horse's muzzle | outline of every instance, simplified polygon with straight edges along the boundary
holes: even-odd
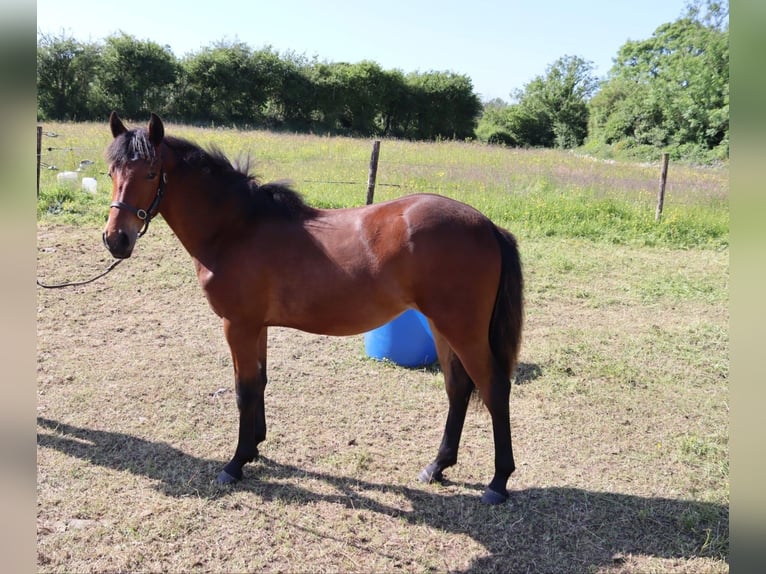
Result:
[[[110,253],[114,258],[123,259],[131,256],[134,244],[129,235],[122,230],[118,230],[110,235],[105,230],[102,235],[102,239],[105,246]]]

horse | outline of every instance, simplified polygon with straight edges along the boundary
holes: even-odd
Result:
[[[102,240],[114,259],[130,258],[138,238],[146,232],[153,217],[160,214],[190,255],[202,289],[213,311],[220,317],[232,357],[239,427],[236,451],[215,480],[224,486],[243,479],[243,466],[259,457],[258,445],[266,438],[264,395],[267,382],[267,330],[274,325],[322,335],[347,336],[371,331],[412,307],[428,317],[449,403],[444,433],[435,458],[417,476],[424,483],[444,480],[443,471],[457,463],[458,449],[470,397],[476,393],[491,414],[494,446],[494,476],[480,497],[485,504],[499,504],[508,500],[507,482],[514,469],[509,410],[511,377],[517,361],[523,320],[523,278],[516,237],[470,206],[437,194],[413,194],[372,205],[335,209],[312,208],[288,183],[260,183],[246,165],[233,164],[217,146],[202,147],[187,140],[166,135],[162,119],[153,112],[146,128],[128,129],[115,111],[108,120],[113,138],[105,151],[112,183],[112,200]]]

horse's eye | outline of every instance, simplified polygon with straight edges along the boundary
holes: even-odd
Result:
[[[148,180],[152,180],[156,178],[157,174],[156,172],[152,172],[148,174],[147,177]]]

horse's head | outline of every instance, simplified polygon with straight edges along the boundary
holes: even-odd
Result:
[[[161,118],[152,112],[147,129],[128,130],[116,113],[112,112],[110,119],[110,127],[114,139],[105,152],[109,166],[109,175],[113,183],[112,199],[109,216],[103,235],[103,242],[114,258],[126,258],[130,256],[137,238],[145,232],[151,219],[158,211],[165,187],[165,175],[160,147],[164,136],[164,128]]]

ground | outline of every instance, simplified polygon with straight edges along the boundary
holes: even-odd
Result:
[[[728,572],[728,252],[601,246],[575,241],[519,241],[528,285],[524,342],[511,396],[511,415],[517,470],[511,478],[509,503],[487,508],[478,499],[492,475],[492,438],[489,417],[480,404],[469,410],[458,465],[447,471],[445,485],[423,485],[415,477],[436,453],[448,406],[439,368],[406,369],[366,357],[362,337],[330,338],[280,328],[270,330],[266,410],[269,429],[260,460],[245,467],[245,480],[232,487],[216,487],[213,478],[234,452],[237,424],[231,363],[218,318],[210,311],[196,281],[189,258],[161,220],[138,243],[134,257],[89,286],[38,292],[38,571],[43,572],[191,571],[222,572],[242,571],[659,572]],[[38,275],[46,282],[80,279],[99,272],[110,262],[96,228],[41,224],[38,229]]]

